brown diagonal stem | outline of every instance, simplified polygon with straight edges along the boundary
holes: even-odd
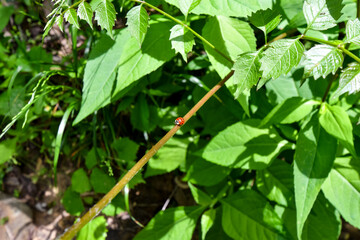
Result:
[[[112,201],[112,200],[151,158],[177,131],[181,127],[176,125],[160,140],[138,161],[125,175],[113,188],[100,200],[68,230],[58,239],[63,240],[69,240],[73,238],[78,232],[83,227],[102,211],[103,208]],[[234,73],[233,69],[229,74],[212,88],[184,117],[185,123],[200,109],[209,98],[215,94]]]

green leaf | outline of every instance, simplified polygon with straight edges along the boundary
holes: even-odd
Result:
[[[64,28],[63,23],[64,20],[63,15],[60,15],[56,17],[55,22],[59,27],[59,28],[63,33],[63,26]]]
[[[145,38],[146,33],[149,25],[148,21],[149,17],[146,10],[141,5],[133,7],[126,15],[127,21],[127,25],[131,35],[137,39],[141,46]]]
[[[261,76],[260,69],[259,52],[252,52],[248,53],[245,53],[240,55],[233,66],[234,72],[235,70],[232,80],[237,86],[237,88],[234,94],[234,98],[238,98],[240,94],[244,91],[250,90],[258,81]]]
[[[171,32],[170,37],[172,48],[176,50],[174,51],[181,54],[185,62],[187,62],[187,53],[191,52],[193,47],[193,45],[195,45],[194,37],[192,33],[186,28],[179,24],[177,24],[170,30]]]
[[[204,38],[214,45],[217,49],[234,60],[236,59],[238,55],[242,53],[256,50],[256,39],[252,30],[248,23],[242,21],[234,18],[224,17],[220,16],[210,18],[204,26],[202,31]],[[210,61],[215,69],[222,78],[226,76],[230,71],[233,64],[211,48],[206,44],[204,44],[205,49],[209,57]]]
[[[92,171],[90,178],[91,185],[92,185],[95,192],[100,193],[107,193],[115,184],[116,183],[114,178],[108,175],[101,170],[97,168],[94,168]]]
[[[1,154],[0,155],[0,165],[4,164],[5,163],[10,160],[14,153],[15,153],[16,149],[16,145],[17,139],[15,138],[11,139],[7,139],[0,142],[0,150]]]
[[[14,6],[11,5],[7,6],[2,5],[1,7],[0,5],[0,17],[1,15],[0,22],[0,32],[2,32],[4,28],[5,28],[9,21],[12,14],[13,14],[14,10]]]
[[[209,209],[202,214],[201,219],[201,239],[204,240],[206,237],[207,232],[209,231],[212,226],[213,226],[216,215],[216,209]]]
[[[305,223],[303,232],[301,236],[301,240],[317,240],[322,239],[331,240],[335,240],[339,239],[341,228],[341,220],[339,214],[336,210],[325,198],[321,192],[320,192],[316,200],[309,216]],[[280,217],[283,221],[286,228],[290,233],[292,237],[291,239],[297,239],[296,226],[296,211],[291,208],[285,208],[276,204],[275,210]]]
[[[154,216],[144,229],[139,232],[135,237],[134,240],[165,240],[172,239],[191,240],[193,232],[196,226],[196,222],[203,211],[204,207],[195,206],[187,207],[182,207],[171,208],[164,211],[160,211],[155,217]]]
[[[130,162],[136,160],[137,156],[136,155],[138,151],[139,147],[139,145],[127,137],[123,138],[115,139],[111,146],[117,153],[117,156],[116,161],[121,164]]]
[[[308,29],[319,30],[325,30],[336,26],[336,20],[340,18],[341,14],[342,4],[342,0],[308,0],[304,1],[303,10],[308,27]]]
[[[193,160],[192,164],[190,165],[189,169],[187,169],[185,177],[183,179],[184,181],[188,181],[194,184],[200,185],[203,186],[212,186],[220,182],[228,176],[230,172],[230,169],[225,167],[220,166],[207,161],[202,158],[194,156],[194,155],[187,156],[187,161],[189,160]]]
[[[360,174],[359,176],[360,169],[360,165],[358,159],[346,158],[337,158],[335,161],[334,167],[331,171],[328,177],[322,186],[322,191],[324,192],[325,196],[336,208],[341,214],[344,219],[352,225],[360,229]]]
[[[150,159],[146,172],[145,176],[147,177],[161,174],[169,172],[177,168],[181,165],[185,163],[187,147],[189,143],[189,140],[183,139],[171,138],[157,153],[154,157]]]
[[[348,43],[354,43],[360,45],[360,22],[358,18],[354,19],[356,20],[349,20],[346,25],[346,38],[345,42]]]
[[[320,112],[320,123],[323,128],[327,131],[327,133],[333,136],[338,139],[343,146],[347,148],[354,157],[356,157],[356,153],[354,148],[353,129],[349,116],[344,109],[338,106],[331,106],[325,102],[321,107]]]
[[[283,206],[289,206],[294,207],[294,195],[293,182],[294,182],[293,178],[292,167],[284,161],[279,160],[275,160],[271,165],[271,166],[263,170],[256,171],[256,182],[258,190],[271,201],[274,201]]]
[[[252,0],[245,1],[241,0],[229,0],[225,1],[211,0],[203,0],[192,12],[196,14],[205,14],[215,16],[228,16],[241,17],[245,17],[249,16],[252,12],[256,12],[260,9],[272,8],[272,1]]]
[[[53,169],[55,181],[55,186],[57,183],[57,166],[60,153],[60,150],[63,136],[67,122],[72,111],[75,106],[74,104],[72,105],[70,105],[66,110],[63,116],[59,125],[56,137],[55,143],[54,158],[53,165]]]
[[[311,210],[322,185],[330,171],[334,161],[337,147],[337,141],[323,129],[320,125],[317,112],[315,112],[311,117],[311,119],[302,127],[297,141],[295,154],[294,175],[295,196],[295,200],[297,212],[297,233],[300,240],[304,224]]]
[[[169,40],[170,30],[174,23],[167,21],[162,22],[150,21],[150,27],[141,48],[141,50],[136,39],[130,39],[127,43],[123,43],[124,47],[127,50],[122,54],[120,59],[116,85],[113,95],[114,96],[122,90],[138,80],[142,77],[154,71],[174,56],[174,50],[171,49],[171,45]]]
[[[102,29],[106,29],[111,37],[112,38],[113,38],[112,29],[115,24],[116,14],[115,8],[113,4],[112,4],[110,0],[102,0],[97,6],[95,9],[95,19],[101,27]]]
[[[55,22],[56,19],[55,14],[46,24],[44,28],[44,32],[42,36],[43,41],[44,39],[48,34],[50,30]]]
[[[241,190],[221,201],[223,206],[222,225],[227,234],[234,239],[265,239],[269,240],[274,239],[281,239],[284,234],[283,223],[269,203],[259,194],[252,190]]]
[[[264,52],[264,56],[260,59],[261,65],[261,69],[260,69],[263,73],[262,77],[265,81],[271,78],[274,79],[278,78],[281,74],[285,74],[289,72],[292,68],[297,66],[301,59],[304,51],[304,47],[301,42],[297,39],[281,39],[270,44],[269,48]],[[257,87],[260,88],[262,85]]]
[[[145,94],[140,94],[135,104],[131,114],[131,122],[134,127],[135,128],[145,132],[151,131],[155,128],[157,123],[158,123],[158,117],[157,112],[155,107],[151,105],[149,105],[145,98]]]
[[[337,48],[338,47],[334,47],[327,45],[316,45],[309,50],[305,52],[305,59],[303,63],[305,67],[304,73],[306,78],[313,75],[315,80],[321,77],[325,78],[330,72],[335,73],[339,67],[341,67],[344,59],[343,56],[342,51]]]
[[[72,8],[68,8],[70,9],[67,9],[64,15],[64,17],[69,23],[73,25],[78,29],[80,29],[79,22],[78,24],[78,19],[76,11]]]
[[[107,224],[106,220],[104,216],[100,216],[93,219],[88,223],[80,230],[78,235],[76,239],[79,240],[105,240],[107,236]]]
[[[280,15],[275,11],[271,9],[267,9],[265,10],[258,10],[257,12],[253,13],[249,19],[252,24],[263,31],[266,36],[270,32],[277,27],[281,20],[281,15]]]
[[[194,199],[197,204],[205,206],[209,206],[212,202],[212,201],[211,197],[201,190],[193,185],[194,184],[188,183],[190,190]]]
[[[90,26],[93,30],[93,25],[92,20],[93,12],[91,6],[86,2],[84,1],[80,3],[78,8],[77,13],[80,19],[82,19],[86,21]]]
[[[353,62],[355,63],[350,63],[346,69],[342,72],[340,76],[339,85],[333,96],[333,98],[337,97],[347,92],[350,94],[352,94],[360,91],[360,64]]]
[[[99,162],[103,161],[106,157],[107,155],[105,151],[103,149],[99,148],[92,148],[87,154],[85,158],[85,164],[88,169],[91,169],[99,163],[97,162]],[[99,160],[101,161],[98,161]]]
[[[288,124],[292,123],[297,122],[308,116],[312,110],[314,105],[319,105],[320,103],[316,101],[312,100],[307,100],[300,97],[293,97],[285,99],[282,103],[275,106],[271,111],[261,122],[260,126],[266,126],[279,123],[284,124]]]
[[[102,36],[92,49],[90,53],[89,58],[85,67],[83,80],[84,82],[82,92],[82,102],[80,110],[72,125],[75,125],[93,112],[110,103],[111,99],[111,92],[113,88],[115,80],[116,71],[120,58],[123,54],[124,45],[130,38],[129,33],[125,30],[121,30],[115,34],[115,39],[113,40],[104,33]]]
[[[202,155],[206,160],[224,166],[236,168],[253,169],[262,169],[268,166],[273,159],[283,150],[291,147],[291,144],[287,141],[281,138],[276,131],[272,127],[266,128],[258,128],[260,121],[256,119],[252,119],[239,122],[228,127],[215,136],[205,148]]]
[[[126,209],[124,197],[122,194],[118,194],[102,211],[103,214],[114,217],[119,214],[127,211],[126,210]]]
[[[76,192],[81,193],[87,192],[91,190],[91,186],[87,175],[84,169],[82,168],[80,168],[73,173],[72,178],[71,177],[72,190]]]
[[[84,207],[79,193],[77,193],[71,190],[71,188],[68,188],[65,192],[63,197],[61,201],[66,211],[72,215],[79,216],[84,209]]]
[[[186,16],[197,6],[200,4],[201,0],[180,0],[179,2],[178,0],[179,7],[182,13]]]

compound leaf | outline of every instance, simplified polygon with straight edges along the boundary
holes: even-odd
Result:
[[[304,0],[303,11],[309,29],[318,30],[325,30],[336,26],[336,20],[340,18],[341,14],[342,4],[342,0]]]
[[[193,34],[186,28],[182,26],[179,23],[169,30],[171,31],[170,37],[172,48],[176,50],[174,51],[181,54],[185,62],[187,62],[187,53],[191,51],[192,51],[193,46],[195,43]]]
[[[359,19],[354,19],[356,20],[349,20],[346,25],[346,43],[354,43],[360,45],[360,23]]]
[[[346,69],[342,72],[340,76],[339,85],[333,96],[333,98],[337,97],[347,92],[347,93],[352,94],[360,91],[360,64],[355,62],[354,63],[350,63]]]
[[[260,69],[263,73],[262,78],[265,80],[278,78],[281,74],[285,74],[289,72],[293,67],[297,66],[300,61],[304,51],[304,47],[301,42],[297,39],[283,39],[274,42],[270,45],[268,49],[264,52],[264,56],[260,59],[261,65],[261,69]],[[258,86],[259,89],[262,86]]]
[[[79,29],[80,27],[78,21],[77,13],[76,12],[73,8],[68,8],[70,9],[67,9],[64,15],[64,17],[69,23],[74,25],[75,27]]]
[[[237,86],[237,87],[233,97],[238,98],[241,93],[246,90],[250,90],[258,81],[261,76],[260,69],[259,52],[249,52],[247,53],[241,54],[236,61],[233,67],[234,71],[235,71],[232,79],[233,81]]]
[[[112,4],[110,0],[101,0],[103,1],[99,2],[95,9],[95,19],[101,27],[102,29],[106,29],[111,37],[113,38],[112,28],[115,25],[116,13],[114,5]]]
[[[79,5],[77,13],[80,19],[82,19],[86,21],[90,26],[93,30],[93,25],[92,20],[93,12],[91,7],[90,4],[84,1],[79,4]]]
[[[342,51],[337,48],[338,47],[334,47],[327,45],[317,45],[312,47],[309,51],[305,52],[305,59],[304,63],[305,68],[304,73],[306,77],[313,75],[315,80],[321,77],[325,78],[330,72],[335,73],[340,66],[341,68],[343,61],[343,56]]]
[[[149,23],[148,22],[149,17],[146,10],[141,5],[133,7],[126,15],[127,21],[127,25],[131,35],[137,39],[141,45],[145,37]]]

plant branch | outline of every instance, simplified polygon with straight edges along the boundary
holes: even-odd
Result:
[[[149,150],[124,176],[103,198],[99,201],[67,231],[58,239],[63,240],[70,240],[76,235],[79,230],[83,227],[97,215],[101,212],[104,207],[112,201],[112,200],[124,187],[141,169],[161,147],[179,130],[180,126],[175,125],[170,131]],[[233,69],[229,74],[212,88],[184,117],[185,123],[197,112],[210,97],[214,95],[216,91],[220,89],[230,77],[235,73]]]
[[[170,19],[186,28],[191,32],[197,37],[219,54],[227,60],[233,64],[234,64],[233,60],[225,54],[219,50],[212,44],[207,40],[191,28],[186,24],[170,15],[169,14],[154,6],[144,1],[138,0],[130,0],[132,1],[144,4],[149,7],[153,9],[162,14]]]
[[[357,0],[357,18],[360,18],[360,0]]]
[[[343,43],[338,44],[340,43],[325,40],[313,37],[303,35],[301,38],[307,40],[313,41],[316,42],[321,43],[332,46],[337,47],[341,50],[346,54],[352,58],[356,61],[360,63],[360,58],[358,57],[354,54],[348,50],[344,47]]]

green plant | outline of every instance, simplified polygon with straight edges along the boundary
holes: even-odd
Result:
[[[44,38],[55,22],[62,27],[64,18],[73,26],[80,28],[78,16],[92,27],[93,10],[97,22],[106,33],[94,33],[95,40],[83,71],[82,102],[72,127],[83,134],[79,145],[86,149],[85,166],[72,174],[72,186],[65,192],[63,203],[68,212],[79,216],[84,209],[84,202],[94,200],[82,198],[80,194],[91,190],[107,194],[61,238],[69,239],[97,214],[128,183],[130,188],[145,180],[138,175],[129,183],[132,177],[149,161],[143,177],[147,177],[174,171],[183,172],[197,206],[177,206],[158,213],[134,239],[190,239],[197,225],[202,239],[338,239],[341,228],[341,217],[354,226],[360,229],[359,144],[359,117],[360,35],[359,4],[350,0],[343,1],[329,0],[257,1],[184,0],[120,1],[122,17],[126,15],[128,27],[113,31],[116,8],[110,0],[77,1],[72,6],[61,0],[55,2],[55,7],[45,28]],[[126,196],[113,201],[106,213],[127,210],[129,198]],[[97,217],[78,236],[86,239],[97,225],[105,225],[104,217]],[[163,135],[165,135],[141,160],[135,163],[140,144],[147,149]],[[64,128],[59,128],[54,165],[56,169]],[[174,119],[184,114],[185,126],[171,126]],[[128,170],[128,174],[113,188],[116,179],[108,174],[121,175]],[[66,123],[75,105],[70,104],[61,122]],[[75,77],[82,76],[76,64]],[[124,129],[123,124],[131,125],[135,130]],[[91,123],[86,127],[89,115],[93,115]],[[142,132],[146,140],[139,137]]]

